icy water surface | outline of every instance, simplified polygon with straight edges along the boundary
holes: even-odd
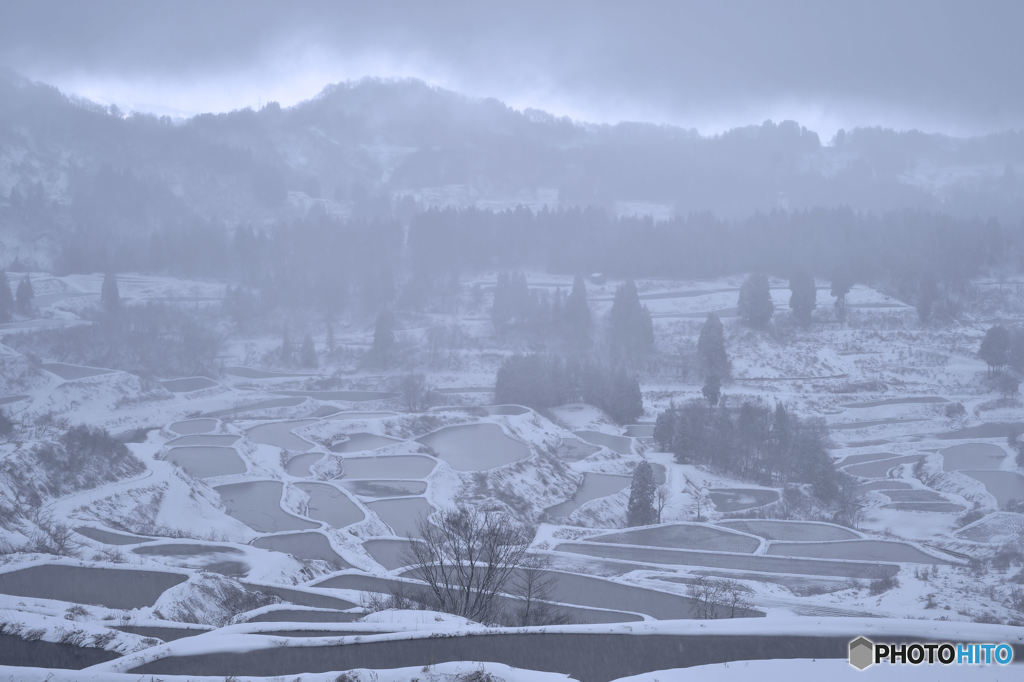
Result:
[[[429,446],[455,469],[461,471],[478,471],[491,469],[518,461],[530,457],[530,450],[523,442],[508,437],[496,424],[473,424],[469,425],[447,427],[419,439],[423,443]]]

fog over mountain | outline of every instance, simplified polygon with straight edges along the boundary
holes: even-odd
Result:
[[[736,680],[880,679],[1017,679],[1024,649],[1024,110],[1020,3],[927,1],[361,2],[234,0],[11,0],[0,4],[0,680],[286,679],[298,682]]]
[[[1014,86],[1024,54],[1017,33],[1024,10],[1013,0],[983,0],[977,3],[935,0],[813,2],[809,0],[702,2],[652,0],[635,5],[606,1],[486,3],[333,2],[309,0],[293,3],[233,0],[212,3],[194,0],[151,5],[120,0],[79,3],[43,0],[29,3],[6,3],[0,10],[0,61],[31,77],[124,109],[187,114],[230,110],[274,100],[291,105],[316,94],[325,84],[365,77],[414,77],[460,92],[598,122],[653,121],[713,132],[767,120],[793,119],[829,138],[837,129],[878,125],[962,135],[1018,129],[1024,117],[1024,95]]]

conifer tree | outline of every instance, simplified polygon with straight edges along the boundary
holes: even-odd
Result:
[[[376,320],[371,354],[374,362],[381,367],[387,367],[391,362],[395,344],[394,325],[394,318],[390,311],[384,310],[379,313]]]
[[[609,348],[614,359],[618,361],[631,362],[653,351],[654,345],[653,325],[649,311],[642,305],[634,282],[630,280],[617,287],[609,317]]]
[[[319,365],[315,346],[311,334],[306,334],[303,339],[302,345],[300,351],[300,362],[303,367],[310,368],[315,368]]]
[[[627,510],[627,526],[638,526],[656,523],[657,513],[654,506],[655,486],[652,467],[647,461],[641,461],[634,471],[631,483],[629,500]]]
[[[702,394],[712,407],[717,406],[721,397],[721,382],[717,374],[710,374],[706,380],[702,388]]]
[[[10,285],[5,271],[0,271],[0,322],[6,322],[10,320],[15,308],[15,302],[11,292]]]
[[[724,344],[724,331],[723,326],[717,314],[712,312],[708,314],[699,334],[697,347],[702,373],[705,378],[715,374],[720,379],[731,376],[731,368]]]
[[[774,312],[774,305],[771,298],[768,279],[764,274],[755,273],[748,277],[741,287],[738,302],[738,314],[743,323],[756,329],[767,329]]]
[[[16,293],[16,307],[18,312],[23,315],[30,315],[32,311],[32,305],[34,297],[34,292],[29,275],[26,274],[19,284]]]
[[[112,273],[107,273],[104,277],[101,290],[101,303],[105,311],[110,315],[115,315],[120,311],[121,303],[116,275]]]
[[[801,270],[789,280],[789,284],[791,292],[790,305],[794,317],[800,325],[806,326],[811,323],[812,315],[816,305],[816,287],[814,279],[806,271]]]
[[[567,330],[567,336],[571,346],[577,349],[587,349],[591,344],[591,337],[592,317],[587,298],[586,288],[582,275],[577,275],[574,280],[572,289],[566,301],[564,309],[564,317]]]

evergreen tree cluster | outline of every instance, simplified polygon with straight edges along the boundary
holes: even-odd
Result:
[[[816,496],[827,501],[833,500],[838,492],[838,479],[827,450],[827,429],[821,420],[803,420],[789,413],[780,402],[773,410],[762,405],[746,402],[736,409],[710,407],[697,401],[663,411],[657,418],[654,436],[660,447],[673,453],[678,462],[705,464],[727,473],[773,485],[785,482],[811,483]]]
[[[654,505],[655,491],[656,489],[652,466],[645,460],[639,463],[635,469],[631,480],[630,493],[627,509],[627,526],[640,526],[653,524],[658,522],[658,515]]]
[[[591,344],[591,314],[582,277],[577,276],[568,298],[558,288],[553,295],[543,289],[529,290],[524,273],[502,273],[498,274],[491,314],[495,330],[500,335],[507,335],[513,332],[540,339],[556,339],[569,349],[586,350]]]
[[[740,289],[738,301],[738,314],[742,322],[746,325],[756,329],[766,329],[769,324],[774,313],[774,305],[771,298],[768,278],[764,274],[756,273],[751,275],[745,280]]]
[[[654,337],[652,320],[649,311],[641,304],[635,283],[630,279],[617,288],[609,314],[608,343],[609,353],[615,361],[629,364],[633,363],[654,350]]]
[[[567,359],[553,355],[534,354],[511,356],[504,361],[496,376],[495,397],[497,403],[523,404],[538,410],[578,401],[589,403],[602,409],[619,424],[634,422],[643,412],[642,398],[637,378],[621,368],[614,368],[596,362]]]

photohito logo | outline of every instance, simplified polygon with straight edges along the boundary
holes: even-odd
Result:
[[[892,643],[875,643],[861,635],[849,643],[849,663],[861,671],[876,663],[904,664],[981,665],[1005,665],[1012,662],[1014,655],[1013,647],[1006,643],[936,643],[932,642]]]

